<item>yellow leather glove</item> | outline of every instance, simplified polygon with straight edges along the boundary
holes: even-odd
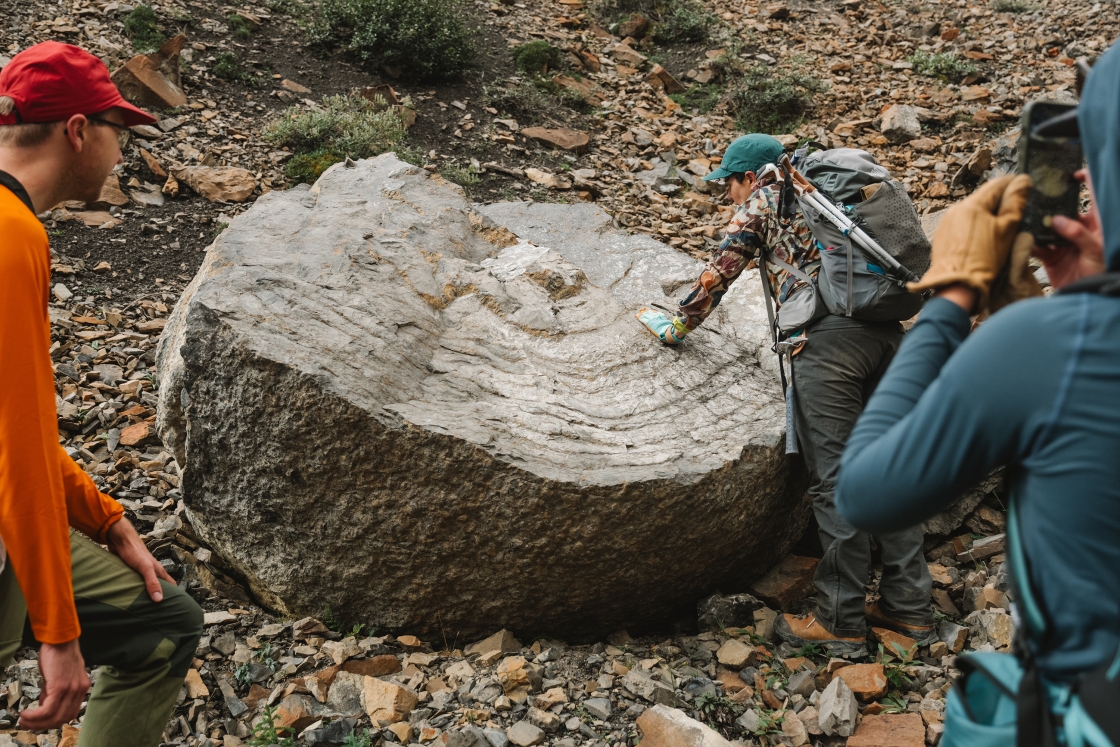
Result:
[[[1024,232],[1016,236],[1012,247],[1008,263],[993,282],[988,307],[991,313],[1020,300],[1044,295],[1042,288],[1035,277],[1029,265],[1029,261],[1035,242],[1032,234]]]
[[[986,306],[991,284],[1009,256],[1013,238],[1018,228],[1031,184],[1028,175],[1002,177],[988,182],[966,199],[951,207],[940,223],[932,239],[931,265],[920,281],[907,285],[915,293],[963,282],[979,294],[977,309]]]

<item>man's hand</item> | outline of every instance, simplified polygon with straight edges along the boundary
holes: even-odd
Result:
[[[19,725],[24,729],[35,730],[53,729],[76,718],[83,699],[91,687],[77,639],[62,644],[44,644],[40,649],[39,664],[44,683],[38,707],[24,711],[20,717]]]
[[[981,306],[985,305],[992,282],[1008,258],[1026,201],[1031,182],[1027,176],[1006,176],[988,182],[966,199],[950,208],[933,236],[930,268],[917,283],[910,283],[908,287],[913,292],[944,288],[959,283],[966,285],[976,291]]]
[[[1075,220],[1055,215],[1053,227],[1056,233],[1071,242],[1073,246],[1061,246],[1035,247],[1033,253],[1042,261],[1052,286],[1056,290],[1083,278],[1104,272],[1106,268],[1103,253],[1103,235],[1097,208],[1090,185],[1091,198],[1089,211]],[[1088,171],[1083,169],[1076,172],[1075,177],[1078,181],[1089,183]]]
[[[159,582],[161,578],[175,586],[175,582],[166,570],[151,554],[129,521],[122,517],[111,526],[107,532],[109,550],[120,557],[127,565],[141,575],[150,598],[157,603],[163,600],[162,588]]]

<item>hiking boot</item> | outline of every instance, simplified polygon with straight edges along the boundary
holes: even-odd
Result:
[[[934,624],[918,625],[904,622],[892,617],[881,608],[878,601],[865,606],[865,615],[870,626],[884,628],[913,639],[921,646],[926,646],[937,640],[937,633]]]
[[[795,647],[800,647],[811,644],[819,645],[828,655],[867,656],[866,642],[863,637],[850,638],[837,636],[828,631],[826,627],[811,614],[795,615],[786,613],[780,616],[775,623],[775,631],[782,640]]]

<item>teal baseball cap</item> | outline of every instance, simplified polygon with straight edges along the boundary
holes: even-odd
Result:
[[[732,142],[725,151],[720,166],[702,179],[706,181],[725,178],[736,173],[752,172],[757,173],[768,164],[776,163],[785,150],[777,139],[769,135],[760,133],[753,133],[741,136]]]

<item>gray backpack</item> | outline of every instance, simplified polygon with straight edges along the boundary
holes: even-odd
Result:
[[[914,207],[903,186],[890,179],[890,173],[867,152],[855,149],[842,148],[815,152],[798,160],[798,170],[822,192],[843,208],[845,213],[909,271],[919,277],[929,268],[931,248]],[[821,250],[821,266],[817,279],[818,293],[829,313],[871,321],[901,321],[913,317],[921,308],[923,299],[907,290],[903,279],[889,274],[805,200],[799,199],[798,205]]]

